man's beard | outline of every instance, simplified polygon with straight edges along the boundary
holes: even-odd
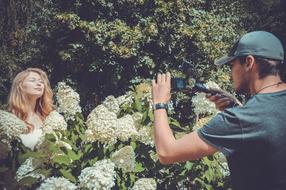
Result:
[[[242,81],[240,85],[235,89],[235,92],[238,94],[249,94],[250,92],[249,85],[247,81]]]

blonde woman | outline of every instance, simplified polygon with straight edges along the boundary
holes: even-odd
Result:
[[[13,81],[9,96],[8,103],[8,110],[26,123],[27,127],[27,133],[20,135],[20,137],[24,145],[32,149],[32,151],[40,138],[42,134],[43,121],[50,112],[54,110],[53,101],[53,94],[50,85],[49,81],[46,74],[43,70],[36,68],[29,68],[17,74]]]

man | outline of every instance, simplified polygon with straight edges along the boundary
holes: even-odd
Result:
[[[169,126],[166,105],[170,98],[170,82],[171,78],[169,73],[157,75],[157,81],[153,80],[152,84],[155,133],[155,143],[160,162],[164,164],[168,164],[176,162],[196,159],[213,154],[219,150],[226,156],[230,170],[232,183],[235,190],[286,190],[286,84],[282,82],[279,73],[279,68],[284,59],[284,51],[281,42],[273,34],[262,31],[255,31],[242,36],[227,55],[215,62],[219,65],[227,64],[231,66],[231,72],[234,88],[237,93],[250,93],[252,96],[245,105],[224,109],[234,100],[226,96],[222,97],[219,95],[207,96],[222,112],[218,113],[208,124],[198,130],[184,136],[180,139],[176,140]]]

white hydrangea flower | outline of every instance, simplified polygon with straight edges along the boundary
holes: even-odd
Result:
[[[64,114],[65,118],[68,120],[74,120],[75,118],[76,113],[81,113],[81,108],[79,104],[80,100],[79,94],[76,92],[69,86],[64,82],[59,82],[57,86],[56,99],[58,103],[58,110],[59,112]]]
[[[133,92],[131,91],[129,91],[127,92],[123,95],[116,98],[119,105],[120,106],[124,106],[126,105],[131,106],[133,102]]]
[[[43,126],[44,124],[43,131],[43,132],[47,133],[51,133],[53,131],[63,131],[67,130],[67,124],[63,116],[56,111],[55,110],[51,112],[50,113],[46,118],[44,121]]]
[[[138,133],[135,127],[135,125],[132,116],[128,114],[119,119],[117,119],[116,126],[117,124],[116,131],[116,135],[119,140],[123,141],[127,141],[128,139],[133,137],[137,135]]]
[[[220,152],[216,153],[215,155],[220,163],[219,168],[221,172],[223,175],[223,176],[227,177],[225,176],[230,176],[230,173],[226,158],[224,154]]]
[[[17,181],[19,181],[24,178],[27,177],[41,178],[44,179],[45,177],[44,175],[36,173],[37,172],[32,172],[35,170],[35,166],[33,164],[33,158],[29,158],[27,159],[26,159],[24,163],[19,167],[16,173],[16,177]]]
[[[141,178],[137,180],[134,185],[132,189],[133,190],[156,190],[157,188],[157,184],[155,180],[156,179],[150,178]]]
[[[220,164],[220,168],[222,175],[226,177],[231,175],[230,174],[229,168],[227,162],[224,162]]]
[[[145,126],[140,129],[139,129],[137,137],[136,135],[136,140],[140,141],[141,142],[146,145],[148,145],[154,147],[154,129],[151,127]]]
[[[45,180],[37,190],[76,190],[77,188],[77,186],[65,178],[61,177],[50,177]]]
[[[111,112],[115,112],[113,113],[118,114],[120,110],[118,100],[113,96],[107,96],[103,102],[102,105],[103,105]]]
[[[151,158],[154,162],[157,162],[159,159],[157,152],[153,150],[152,150],[148,152],[150,153],[149,154]]]
[[[112,154],[111,159],[115,164],[116,166],[120,168],[125,172],[130,172],[134,171],[135,167],[135,162],[136,164],[135,157],[135,153],[133,148],[131,147],[133,146],[126,146],[124,147]]]
[[[88,115],[87,119],[86,124],[88,128],[85,133],[87,137],[87,141],[91,142],[98,141],[105,144],[113,144],[117,141],[116,134],[116,127],[117,117],[115,113],[108,111],[108,110],[105,106],[101,105],[99,105]]]
[[[219,85],[216,83],[212,81],[210,81],[206,83],[206,85],[209,89],[210,88],[220,89]]]
[[[82,188],[93,189],[104,190],[108,190],[112,188],[115,184],[114,180],[115,182],[116,173],[114,169],[115,168],[115,164],[111,161],[108,159],[104,159],[106,160],[101,160],[96,162],[93,167],[88,167],[82,170],[80,175],[79,178],[80,187]]]
[[[20,134],[27,132],[27,128],[25,123],[23,121],[13,114],[2,110],[0,110],[0,136],[1,142],[5,143],[6,144],[10,147],[10,141],[20,136]]]
[[[141,128],[141,121],[143,117],[143,114],[139,112],[136,112],[132,114],[132,116],[135,126],[137,129]]]
[[[192,99],[192,103],[194,106],[194,111],[197,116],[201,114],[215,114],[219,111],[215,108],[215,104],[207,99],[205,96],[205,93],[196,93],[196,97],[195,95]]]

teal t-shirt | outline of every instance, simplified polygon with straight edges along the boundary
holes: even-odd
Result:
[[[226,155],[230,171],[231,179],[234,190],[286,190],[286,90],[273,93],[258,94],[250,98],[244,106],[231,108],[219,113],[207,124],[198,130],[198,134],[202,140],[215,147]]]

